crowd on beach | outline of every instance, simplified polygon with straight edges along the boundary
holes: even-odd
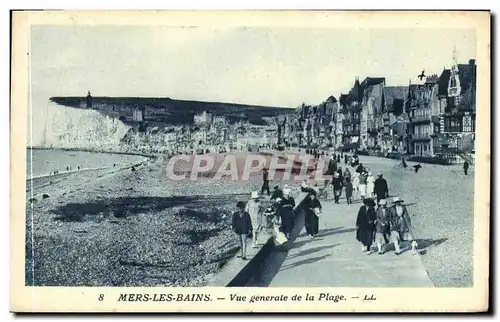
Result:
[[[305,230],[310,239],[314,239],[319,233],[319,223],[322,217],[323,208],[320,199],[328,200],[328,190],[332,191],[334,204],[339,204],[343,192],[347,204],[352,206],[354,194],[362,202],[355,221],[356,231],[356,238],[362,245],[361,249],[369,255],[373,253],[376,247],[378,254],[385,254],[389,244],[394,244],[395,254],[399,255],[408,246],[402,247],[404,242],[408,242],[414,254],[420,252],[412,230],[411,220],[403,199],[399,197],[389,197],[388,183],[381,172],[375,177],[370,169],[359,162],[359,157],[354,153],[350,154],[334,153],[329,156],[324,152],[308,149],[305,153],[313,155],[315,159],[324,158],[329,158],[327,168],[324,174],[326,179],[303,181],[300,186],[300,191],[307,194],[300,207],[305,213]],[[252,247],[258,248],[258,237],[264,229],[270,229],[278,245],[282,245],[290,239],[295,222],[296,205],[295,200],[291,195],[292,189],[286,183],[283,188],[276,184],[270,192],[268,176],[268,169],[264,168],[263,173],[263,182],[261,191],[253,191],[248,202],[241,201],[237,202],[237,211],[233,213],[232,226],[240,241],[241,253],[237,256],[246,259],[247,239],[252,235]],[[269,207],[265,208],[260,200],[264,197],[266,192],[272,203]],[[344,170],[341,165],[341,161],[345,163]]]

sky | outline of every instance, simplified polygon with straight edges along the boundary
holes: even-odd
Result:
[[[302,103],[319,104],[331,95],[337,97],[351,88],[356,77],[385,77],[387,86],[407,85],[409,81],[418,82],[417,76],[424,68],[427,74],[438,73],[451,66],[453,50],[455,46],[459,63],[467,63],[469,59],[476,57],[476,35],[474,30],[444,29],[388,29],[384,30],[263,28],[211,29],[199,27],[121,26],[33,26],[31,32],[31,90],[35,101],[45,100],[52,96],[85,96],[89,89],[94,96],[126,96],[159,97],[286,107],[296,107]]]

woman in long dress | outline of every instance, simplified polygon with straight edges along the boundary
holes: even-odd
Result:
[[[353,172],[353,178],[352,183],[353,187],[353,191],[359,191],[359,173],[355,172]]]
[[[375,179],[372,173],[373,172],[368,172],[368,175],[366,185],[366,196],[369,198],[373,198],[374,190],[374,185]]]
[[[356,239],[362,243],[362,251],[367,253],[369,256],[371,253],[371,247],[373,242],[375,229],[376,213],[375,208],[374,210],[375,203],[372,198],[367,198],[363,200],[364,205],[360,207],[357,218],[356,223]]]
[[[258,241],[258,237],[263,229],[263,209],[262,205],[259,200],[258,191],[253,191],[251,195],[251,200],[247,202],[246,206],[245,211],[249,213],[251,219],[253,230],[253,234],[252,238],[253,244],[253,248],[257,248],[259,244]]]
[[[392,242],[394,243],[396,256],[401,253],[401,249],[400,245],[402,241],[406,241],[410,242],[412,250],[414,255],[418,253],[418,245],[413,234],[411,220],[406,206],[402,203],[405,201],[398,197],[395,197],[393,201],[394,205],[391,207],[389,215],[390,233]]]
[[[293,229],[294,221],[294,211],[295,203],[294,199],[290,195],[291,191],[287,187],[283,191],[283,198],[281,201],[280,209],[281,225],[282,223],[281,229],[288,239],[290,238],[290,235]]]
[[[306,212],[306,231],[309,236],[314,237],[318,234],[319,230],[319,218],[322,208],[322,206],[317,197],[315,193],[310,193],[308,199],[307,204],[305,208]]]
[[[358,185],[359,194],[362,200],[366,199],[364,198],[369,198],[369,196],[367,193],[367,182],[368,174],[366,170],[362,170],[362,171],[359,175],[359,187]]]

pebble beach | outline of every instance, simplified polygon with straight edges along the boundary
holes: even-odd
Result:
[[[260,176],[245,182],[219,182],[206,178],[201,178],[197,181],[186,181],[178,182],[166,180],[163,167],[166,161],[161,158],[136,166],[133,170],[129,167],[80,172],[33,180],[33,190],[30,181],[27,181],[26,285],[94,286],[201,286],[230,258],[237,252],[238,245],[230,228],[231,214],[238,200],[248,200],[252,190],[260,188]],[[43,198],[43,194],[48,194],[49,198]]]

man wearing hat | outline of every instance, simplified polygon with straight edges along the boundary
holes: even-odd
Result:
[[[377,211],[376,220],[376,226],[375,241],[377,245],[379,255],[384,253],[383,247],[387,241],[386,234],[390,234],[389,224],[388,220],[390,211],[387,207],[387,203],[386,199],[381,199],[379,202],[380,207]]]
[[[326,174],[328,175],[332,175],[336,172],[337,168],[337,165],[333,154],[330,158],[328,165],[327,172]]]
[[[258,192],[254,190],[251,194],[251,200],[247,204],[245,209],[249,214],[251,219],[253,230],[253,248],[257,248],[258,242],[258,234],[262,231],[263,227],[263,216],[262,207],[260,202],[258,198]]]
[[[283,196],[283,190],[280,189],[278,184],[273,187],[273,191],[271,196],[271,200],[277,200],[275,199],[280,198],[280,200]]]
[[[252,229],[251,219],[249,215],[245,210],[245,204],[242,200],[237,203],[237,211],[233,213],[232,222],[232,228],[234,232],[238,235],[238,239],[240,244],[241,255],[236,256],[240,257],[245,260],[246,258],[246,252],[247,238],[250,233]]]
[[[377,203],[379,203],[381,199],[384,199],[388,197],[388,188],[387,181],[383,177],[383,173],[378,173],[378,177],[375,181],[374,186],[374,192],[376,196],[377,200]]]
[[[334,201],[337,205],[339,203],[339,199],[342,191],[343,185],[342,179],[340,178],[340,174],[337,172],[335,172],[334,177],[332,181],[333,190],[334,196]]]
[[[268,197],[270,195],[269,182],[269,175],[268,168],[266,167],[264,167],[263,172],[263,183],[261,189],[261,195],[262,193],[263,195],[264,191],[268,191],[267,192]]]
[[[396,196],[393,200],[394,206],[391,207],[389,214],[389,221],[391,238],[394,244],[397,256],[401,253],[400,244],[401,241],[406,240],[411,241],[411,246],[414,255],[418,253],[417,249],[418,245],[414,238],[412,231],[411,220],[405,205],[403,205],[404,200]]]
[[[281,229],[288,239],[290,238],[290,235],[293,229],[294,219],[294,211],[295,203],[294,199],[290,195],[291,191],[288,187],[283,190],[283,198],[281,201],[281,205],[279,209],[281,221]]]

